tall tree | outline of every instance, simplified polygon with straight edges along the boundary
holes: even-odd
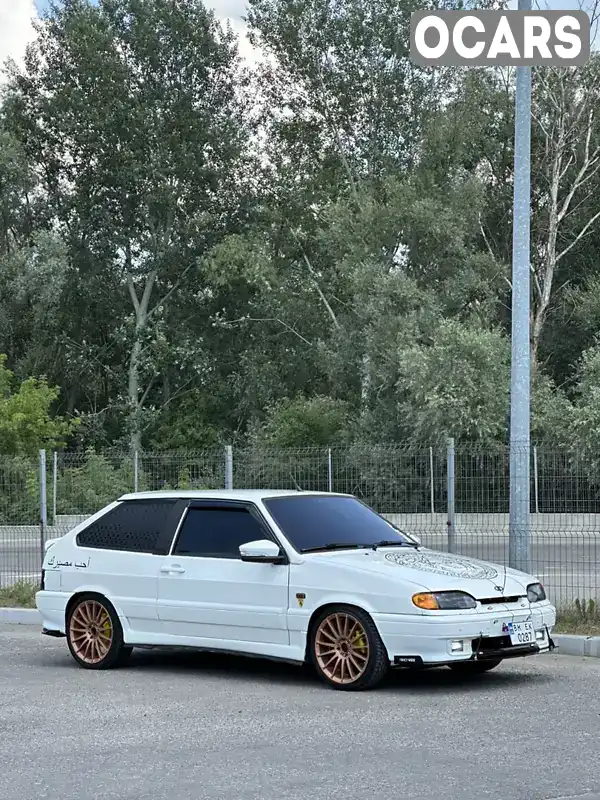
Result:
[[[243,198],[248,185],[246,149],[248,137],[235,35],[221,26],[199,0],[101,0],[97,7],[86,0],[68,0],[52,7],[28,53],[25,70],[12,76],[11,118],[43,176],[45,187],[73,253],[83,253],[88,271],[98,273],[113,306],[124,308],[124,295],[129,299],[130,312],[118,332],[127,350],[127,386],[121,388],[129,409],[131,447],[141,448],[145,409],[153,403],[166,348],[176,347],[174,326],[167,323],[174,303],[185,291],[192,294],[201,290],[199,262],[221,238],[244,220]],[[185,368],[185,348],[169,355]],[[175,373],[177,385],[171,392],[179,390],[187,378]]]
[[[575,255],[600,220],[596,199],[600,181],[600,124],[597,109],[600,98],[600,57],[594,56],[588,64],[580,68],[540,69],[536,74],[536,87],[533,112],[537,131],[535,151],[534,198],[535,203],[533,270],[535,303],[533,313],[531,337],[534,370],[537,363],[545,324],[556,293],[572,280],[572,266],[566,258],[570,254]]]

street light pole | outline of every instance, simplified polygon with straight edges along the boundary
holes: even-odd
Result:
[[[531,67],[519,66],[516,71],[513,222],[511,377],[510,400],[510,437],[509,566],[529,573],[530,557],[529,525],[530,519],[530,407],[531,403],[530,282],[531,134]],[[531,0],[518,0],[518,10],[531,11]]]

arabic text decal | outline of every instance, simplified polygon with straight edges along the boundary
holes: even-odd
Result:
[[[90,561],[89,557],[87,562],[75,562],[74,564],[70,561],[57,561],[53,555],[47,560],[46,565],[48,567],[52,567],[55,569],[61,567],[69,567],[74,566],[80,568],[85,568],[89,567]]]

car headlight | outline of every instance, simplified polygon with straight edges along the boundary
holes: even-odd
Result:
[[[538,582],[531,584],[527,587],[527,598],[530,603],[541,602],[546,599],[546,595],[545,590],[541,583]]]
[[[413,595],[412,600],[413,604],[419,608],[426,610],[453,610],[472,609],[477,607],[476,600],[470,595],[464,592],[456,591],[446,591],[448,592],[420,593]]]

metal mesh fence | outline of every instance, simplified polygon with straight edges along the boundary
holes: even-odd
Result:
[[[46,453],[46,526],[42,526],[40,465],[37,459],[0,457],[0,589],[21,580],[38,581],[42,540],[57,537],[126,492],[163,489],[274,488],[343,492],[356,495],[402,528],[418,535],[426,546],[504,564],[508,563],[509,456],[506,447],[485,451],[472,447],[456,446],[452,455],[446,447],[408,448],[397,446],[354,446],[329,448],[255,448],[215,449],[198,453],[141,453],[136,457],[120,452]],[[531,569],[545,584],[551,597],[559,606],[600,597],[598,563],[600,535],[600,463],[592,456],[532,447],[530,468],[531,484]]]
[[[36,459],[0,457],[0,589],[19,580],[38,580],[42,545],[40,518],[39,464]]]
[[[185,490],[219,489],[225,486],[225,459],[224,452],[220,449],[198,453],[184,453],[140,454],[137,460],[137,483],[129,484],[139,491],[170,490],[178,489]]]

